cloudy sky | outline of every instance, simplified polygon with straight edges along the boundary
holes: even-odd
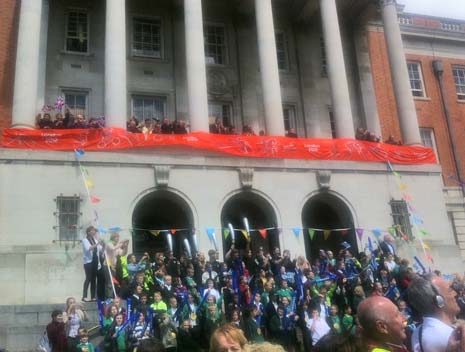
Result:
[[[398,0],[398,3],[406,5],[405,12],[411,12],[421,14],[444,17],[447,17],[465,20],[465,0]]]

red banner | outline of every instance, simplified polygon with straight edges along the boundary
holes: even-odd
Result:
[[[435,155],[432,149],[418,146],[401,146],[348,139],[318,139],[290,138],[278,136],[262,136],[222,135],[199,132],[188,134],[152,134],[130,133],[123,129],[111,128],[103,129],[38,130],[22,129],[7,129],[3,131],[2,146],[6,148],[37,150],[71,150],[80,149],[88,151],[99,151],[140,148],[152,148],[175,147],[188,150],[193,149],[245,157],[317,160],[338,160],[376,162],[388,162],[402,164],[423,164],[436,163]]]

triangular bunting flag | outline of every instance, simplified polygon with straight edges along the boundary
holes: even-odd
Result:
[[[373,229],[372,232],[375,236],[379,238],[382,234],[382,231],[379,229]]]
[[[153,235],[156,236],[160,235],[161,231],[162,230],[152,230],[148,231]]]
[[[90,199],[92,203],[99,203],[101,200],[99,198],[92,196],[91,195]]]
[[[206,230],[207,234],[211,241],[212,240],[213,242],[214,229],[213,227],[210,227],[206,228]]]
[[[86,167],[85,167],[81,165],[80,167],[81,171],[87,175],[89,175],[89,173]]]
[[[323,232],[324,236],[324,240],[326,241],[329,237],[331,233],[331,230],[324,230]]]
[[[429,253],[426,253],[426,259],[432,263],[434,264],[434,261],[432,257]]]
[[[389,226],[388,232],[392,235],[390,236],[395,236],[395,228],[391,226],[390,228]]]
[[[230,230],[228,228],[224,228],[223,231],[223,235],[226,240],[230,234]]]
[[[424,236],[428,235],[428,232],[425,230],[421,229],[419,230],[420,234],[422,234]]]
[[[177,230],[176,229],[172,229],[170,230],[171,234],[174,234],[172,235],[176,234]]]
[[[282,233],[282,228],[277,228],[278,234],[279,235],[283,234]]]
[[[242,234],[243,234],[246,239],[249,239],[249,235],[247,231],[245,230],[240,230]]]
[[[93,180],[87,179],[85,181],[87,187],[89,188],[93,188],[94,186],[93,182],[91,181]]]
[[[295,236],[298,238],[300,233],[300,228],[296,227],[292,228],[292,230]]]
[[[118,226],[114,226],[107,229],[110,231],[115,232],[122,231],[122,228]]]
[[[108,232],[102,227],[97,227],[98,231],[102,234],[106,234]]]
[[[423,220],[419,217],[413,214],[412,216],[413,222],[417,225],[423,224]]]
[[[404,241],[408,242],[408,237],[405,235],[402,236],[402,237]]]
[[[73,151],[75,152],[75,156],[78,158],[79,158],[85,154],[84,150],[76,149]]]
[[[411,201],[412,201],[412,199],[411,195],[404,193],[403,194],[403,199],[408,202]]]
[[[410,212],[415,212],[415,208],[409,204],[407,205]]]
[[[395,176],[400,178],[402,176],[400,174],[394,171],[393,174]]]
[[[422,242],[422,247],[425,249],[430,250],[431,249],[426,243]]]
[[[258,230],[261,236],[265,239],[267,238],[267,230],[265,229],[260,229]]]
[[[360,228],[357,228],[356,231],[358,237],[360,242],[361,242],[363,237],[364,229]]]
[[[313,240],[315,234],[315,230],[313,229],[308,229],[308,233],[311,241],[312,240]]]
[[[399,185],[399,189],[402,190],[403,190],[407,189],[407,185],[406,184],[401,182]]]

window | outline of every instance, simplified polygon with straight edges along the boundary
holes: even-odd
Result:
[[[321,63],[321,75],[324,77],[326,77],[328,73],[327,70],[327,60],[326,55],[325,42],[323,37],[321,35],[320,40],[320,45]]]
[[[162,58],[162,37],[161,20],[158,18],[149,18],[135,17],[133,21],[133,34],[132,51],[134,56],[143,56],[157,58]]]
[[[74,10],[72,10],[67,13],[66,30],[66,46],[65,50],[70,52],[87,53],[88,51],[88,32],[89,26],[88,19],[88,15],[86,12]]]
[[[158,96],[132,96],[132,116],[135,116],[139,121],[143,121],[145,119],[150,119],[154,118],[162,121],[166,116],[166,97]]]
[[[296,129],[296,117],[295,106],[293,105],[286,104],[284,105],[283,106],[283,113],[285,129],[286,133],[291,129],[297,130]]]
[[[276,32],[275,36],[276,44],[277,55],[278,63],[278,67],[280,70],[284,70],[288,69],[288,67],[286,39],[284,32]]]
[[[465,67],[453,67],[453,75],[456,87],[457,92],[457,96],[459,100],[465,100]]]
[[[209,64],[217,64],[222,65],[226,64],[226,48],[225,31],[225,27],[220,25],[214,25],[208,24],[204,26],[204,39],[206,63]]]
[[[441,22],[441,29],[447,31],[462,31],[461,24],[457,22]]]
[[[80,211],[80,204],[81,200],[79,196],[76,195],[72,196],[66,196],[60,195],[55,199],[56,205],[57,210],[55,214],[57,218],[57,226],[60,241],[78,240],[78,233],[80,226],[79,222],[81,214]]]
[[[336,129],[336,122],[335,120],[333,111],[331,106],[329,107],[328,108],[330,123],[331,131],[331,135],[333,139],[337,138]]]
[[[390,204],[391,208],[394,226],[396,232],[399,237],[407,236],[409,240],[413,239],[412,232],[407,204],[404,200],[391,200]]]
[[[69,92],[64,92],[65,105],[75,117],[78,113],[86,116],[88,115],[88,92],[82,91],[67,91]]]
[[[425,96],[424,91],[424,87],[420,63],[416,62],[409,62],[407,64],[410,82],[412,94],[415,97],[423,97]]]
[[[211,125],[215,123],[216,118],[220,119],[224,127],[230,127],[234,126],[234,123],[232,115],[232,104],[225,102],[209,102],[208,108],[209,116],[209,124]]]
[[[430,128],[420,128],[420,132],[422,144],[423,146],[431,148],[434,150],[436,157],[438,160],[438,155],[435,140],[434,134],[434,130]]]

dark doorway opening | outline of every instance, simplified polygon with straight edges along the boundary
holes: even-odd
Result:
[[[159,190],[151,193],[142,198],[138,203],[135,208],[132,219],[133,227],[133,249],[136,254],[141,254],[147,251],[151,256],[156,252],[164,252],[168,250],[167,235],[168,231],[162,231],[158,235],[154,235],[151,231],[158,230],[167,230],[178,229],[175,234],[172,234],[173,244],[173,251],[176,257],[185,251],[183,242],[185,238],[189,238],[191,249],[193,249],[192,236],[192,232],[194,227],[193,214],[188,204],[179,196],[172,192],[164,190]]]
[[[313,262],[317,257],[320,249],[326,250],[331,250],[336,257],[339,252],[343,248],[341,244],[345,241],[351,245],[350,251],[355,255],[358,254],[354,224],[351,212],[347,205],[339,198],[328,193],[321,193],[309,199],[305,204],[302,211],[302,222],[305,234],[305,248],[308,259]],[[316,231],[312,240],[308,234],[308,228],[329,230],[348,228],[349,230],[345,233],[341,231],[332,231],[327,239],[325,240],[323,231]]]
[[[257,231],[251,231],[251,248],[254,253],[262,246],[265,253],[271,253],[272,248],[279,247],[279,241],[276,216],[274,210],[267,200],[260,196],[252,192],[242,192],[230,198],[225,204],[221,213],[221,222],[223,229],[228,227],[229,222],[233,225],[234,229],[245,229],[244,222],[244,218],[248,219],[250,229],[262,229],[273,228],[266,231],[266,239]],[[239,231],[235,231],[236,242],[235,247],[240,250],[246,249],[246,240],[243,234]],[[228,251],[232,243],[232,239],[230,235],[225,239],[223,235],[223,248],[224,254]]]

